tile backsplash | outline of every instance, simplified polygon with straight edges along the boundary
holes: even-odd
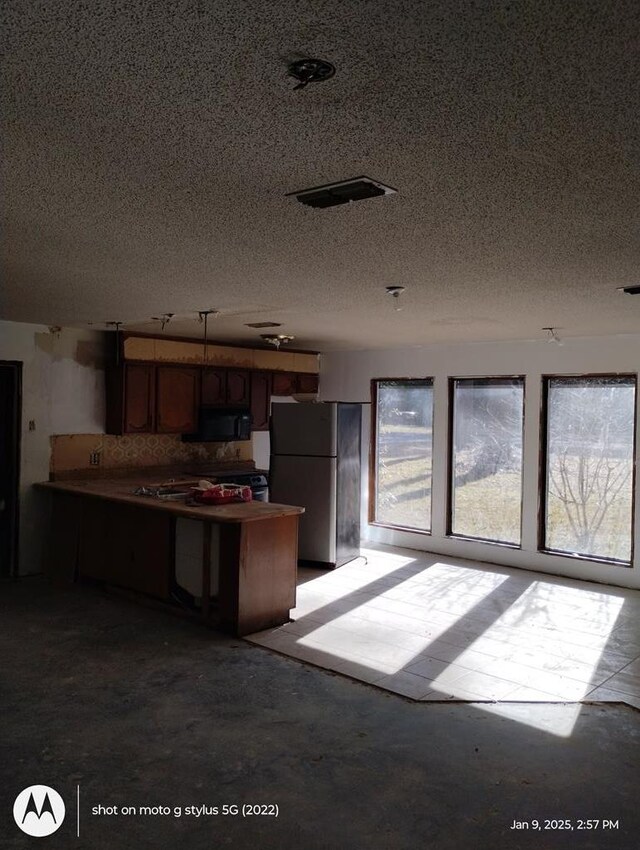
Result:
[[[173,465],[177,463],[190,463],[194,464],[214,462],[245,461],[252,459],[252,441],[222,443],[190,443],[182,442],[180,435],[147,434],[119,436],[99,434],[74,434],[70,435],[56,435],[51,437],[51,450],[50,473],[54,476],[75,471],[99,474],[100,470]]]

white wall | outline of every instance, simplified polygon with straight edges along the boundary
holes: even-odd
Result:
[[[102,369],[106,339],[103,333],[63,328],[60,333],[51,334],[46,326],[0,321],[0,360],[20,361],[23,365],[20,503],[20,527],[19,560],[21,575],[41,571],[48,510],[48,498],[31,487],[34,482],[49,480],[50,436],[63,433],[104,433],[104,375]]]
[[[593,563],[585,560],[543,554],[537,551],[538,457],[540,418],[541,375],[610,372],[637,373],[640,363],[640,334],[611,337],[565,339],[562,346],[540,341],[425,346],[408,349],[326,353],[321,356],[320,390],[322,399],[363,402],[370,405],[370,382],[372,378],[434,377],[434,407],[432,509],[432,532],[430,536],[368,526],[368,459],[370,424],[370,406],[365,409],[363,419],[363,536],[369,540],[429,551],[445,555],[470,558],[629,587],[640,587],[640,530],[636,511],[635,524],[635,556],[633,568]],[[446,536],[446,505],[448,410],[448,378],[453,377],[526,375],[522,548],[515,550],[484,543],[452,539]],[[640,439],[636,438],[636,449],[640,449]]]
[[[252,434],[252,445],[253,459],[255,463],[256,469],[268,470],[270,465],[270,435],[268,431],[254,431]],[[297,399],[287,396],[271,396],[271,404],[276,403],[296,403]]]
[[[270,460],[270,436],[268,431],[254,431],[251,436],[252,438],[252,455],[257,469],[269,470]]]

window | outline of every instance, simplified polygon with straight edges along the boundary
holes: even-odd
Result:
[[[636,376],[604,376],[550,377],[544,379],[545,451],[545,492],[541,546],[544,550],[629,564],[631,560],[632,534]]]
[[[452,379],[450,386],[452,415],[449,534],[519,546],[521,538],[522,462],[524,398],[524,378],[510,378],[478,378]]]
[[[372,382],[374,424],[372,491],[370,495],[370,521],[383,525],[425,531],[430,531],[431,519],[432,426],[433,418],[433,381],[429,379],[414,380],[377,380]]]

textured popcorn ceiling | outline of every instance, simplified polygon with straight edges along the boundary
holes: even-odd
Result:
[[[615,293],[616,286],[640,282],[638,65],[640,12],[635,0],[517,0],[468,2],[281,0],[163,0],[16,0],[2,4],[3,77],[0,96],[3,119],[3,277],[0,315],[6,319],[64,325],[117,319],[151,332],[150,317],[166,311],[187,316],[210,306],[224,311],[209,332],[217,340],[258,340],[260,331],[243,327],[245,322],[272,319],[296,336],[296,348],[384,347],[441,341],[536,338],[544,325],[558,326],[564,336],[640,332],[640,300]],[[284,193],[362,174],[398,188],[398,195],[325,210],[307,209]],[[333,80],[294,93],[286,62],[305,54],[327,58],[338,68]],[[383,288],[393,283],[407,287],[399,313]],[[173,322],[171,333],[200,333],[193,318]]]

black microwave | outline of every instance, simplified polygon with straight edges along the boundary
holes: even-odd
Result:
[[[182,440],[190,442],[226,442],[246,440],[251,439],[251,415],[248,408],[240,408],[202,407],[199,414],[198,432],[182,435]]]

